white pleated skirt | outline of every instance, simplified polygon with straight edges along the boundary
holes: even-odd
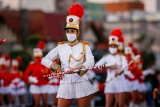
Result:
[[[75,99],[80,98],[91,95],[92,94],[93,94],[98,91],[98,90],[94,88],[92,84],[88,81],[79,81],[81,82],[69,83],[60,83],[59,89],[58,91],[57,98],[71,99]]]
[[[48,94],[56,94],[58,92],[59,86],[55,85],[48,85]]]
[[[147,87],[146,87],[145,83],[139,83],[139,87],[138,91],[141,92],[146,92],[147,91]]]
[[[117,93],[128,92],[128,90],[127,81],[125,80],[113,80],[111,81],[107,83],[106,83],[104,92],[105,94],[108,93],[114,93],[112,94]]]

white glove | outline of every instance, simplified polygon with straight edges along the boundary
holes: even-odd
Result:
[[[126,75],[131,78],[132,78],[133,80],[134,76],[130,71],[126,71],[125,70],[124,75]]]
[[[31,77],[27,78],[29,79],[29,82],[37,83],[38,81],[36,77],[29,76]]]
[[[18,87],[25,87],[25,84],[22,80],[18,85]]]
[[[54,79],[50,79],[49,82],[50,83],[58,83],[58,79],[56,78],[52,78]]]
[[[11,89],[16,89],[16,86],[15,85],[11,83],[10,86]]]
[[[17,83],[21,81],[21,79],[20,78],[16,78],[12,80],[12,83]]]

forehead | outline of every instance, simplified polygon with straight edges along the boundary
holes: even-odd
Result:
[[[76,31],[76,29],[71,28],[67,28],[66,31]]]
[[[110,47],[117,47],[117,45],[112,44],[110,45],[108,46]]]

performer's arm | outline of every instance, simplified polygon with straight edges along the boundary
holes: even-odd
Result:
[[[84,63],[82,64],[86,67],[90,67],[94,66],[94,62],[95,64],[94,60],[94,56],[93,56],[90,48],[87,44],[86,46],[86,48],[85,59],[86,59]]]
[[[56,49],[59,47],[57,47],[53,49],[46,55],[46,56],[42,58],[42,62],[41,63],[45,66],[49,68],[53,71],[57,71],[57,70],[59,66],[57,63],[53,62],[52,61],[56,59],[58,56],[58,49]]]
[[[28,83],[29,76],[31,75],[32,71],[32,66],[30,64],[26,69],[23,75],[24,82],[27,83]]]

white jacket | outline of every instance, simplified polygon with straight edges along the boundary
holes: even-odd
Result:
[[[83,43],[81,42],[77,43],[76,45],[72,47],[67,44],[69,43],[64,43],[59,45],[53,49],[43,58],[42,59],[42,64],[49,68],[51,67],[49,66],[53,63],[52,61],[56,59],[58,57],[60,58],[61,66],[63,71],[66,72],[71,68],[76,68],[76,67],[81,65],[83,64],[86,68],[89,67],[94,66],[94,56],[93,56],[90,48],[89,45],[85,44],[84,46],[85,50],[84,52],[85,56],[85,63],[83,59],[79,61],[75,61],[72,57],[69,65],[69,58],[70,54],[76,59],[80,59],[82,57],[83,53],[82,54],[83,50]],[[85,73],[81,78],[77,73],[73,73],[75,74],[65,74],[63,78],[60,82],[61,83],[71,83],[75,82],[84,81],[88,80],[88,79]]]

